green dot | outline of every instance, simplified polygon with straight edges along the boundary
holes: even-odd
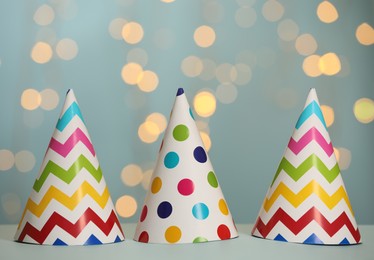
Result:
[[[213,171],[210,171],[208,174],[207,178],[209,183],[212,187],[217,188],[218,186],[218,182],[216,177]]]
[[[197,243],[208,242],[208,239],[207,239],[203,237],[196,237],[193,241],[193,243]]]
[[[175,127],[173,131],[173,137],[178,141],[182,141],[186,140],[189,136],[189,131],[188,127],[182,124],[180,124]]]

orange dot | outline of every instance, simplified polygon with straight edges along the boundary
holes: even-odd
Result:
[[[175,243],[179,241],[181,237],[182,233],[180,229],[176,226],[169,226],[165,232],[165,239],[170,243]]]
[[[151,186],[151,191],[153,194],[158,193],[162,186],[162,182],[160,178],[158,177],[154,178],[154,179]]]
[[[218,205],[219,203],[219,208],[222,214],[227,215],[229,214],[229,211],[226,203],[224,199],[220,199]]]

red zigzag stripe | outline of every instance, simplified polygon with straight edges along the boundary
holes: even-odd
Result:
[[[303,229],[312,221],[314,221],[320,225],[331,237],[335,234],[345,225],[349,230],[352,235],[357,242],[359,242],[361,237],[358,229],[359,228],[355,229],[344,211],[335,221],[331,223],[314,207],[310,208],[300,219],[296,221],[292,218],[281,208],[279,208],[266,225],[265,225],[259,216],[252,232],[252,234],[256,228],[264,238],[265,238],[279,221],[283,223],[286,227],[296,235]]]
[[[18,239],[19,241],[23,241],[26,235],[30,236],[32,238],[39,243],[42,244],[48,236],[55,226],[58,226],[74,237],[76,238],[88,224],[90,222],[94,223],[104,234],[108,236],[114,225],[116,224],[123,234],[119,221],[113,209],[111,213],[106,222],[105,222],[89,207],[80,218],[74,224],[69,221],[56,212],[54,212],[48,220],[40,231],[28,222],[27,222],[22,231]]]
[[[66,141],[64,144],[61,143],[52,137],[49,146],[49,148],[60,154],[61,156],[65,157],[68,155],[78,142],[82,142],[90,151],[93,156],[95,156],[95,151],[92,144],[89,139],[85,134],[80,128],[77,128]]]

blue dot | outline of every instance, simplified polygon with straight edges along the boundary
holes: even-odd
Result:
[[[165,167],[170,169],[176,167],[178,165],[179,161],[179,157],[177,153],[173,152],[168,152],[170,153],[167,153],[164,159],[164,163]]]
[[[189,112],[193,120],[195,120],[193,113],[191,108],[189,108]]]
[[[159,217],[164,219],[170,216],[172,212],[172,206],[169,202],[165,201],[164,201],[160,203],[157,209],[157,213]]]
[[[199,162],[201,163],[205,163],[207,160],[207,156],[205,151],[203,147],[199,146],[195,148],[193,154],[194,154],[194,158]]]
[[[182,95],[184,92],[183,88],[178,88],[177,92],[177,96]]]
[[[198,203],[194,205],[192,209],[192,213],[195,218],[199,220],[203,220],[207,218],[209,214],[209,210],[205,203]]]

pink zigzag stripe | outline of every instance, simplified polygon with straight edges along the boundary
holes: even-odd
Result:
[[[49,148],[53,150],[59,154],[64,157],[66,157],[75,146],[78,142],[82,142],[90,151],[93,156],[95,156],[95,151],[92,144],[88,138],[82,131],[81,129],[77,128],[66,141],[64,144],[61,143],[52,137],[51,142],[50,140]]]
[[[329,157],[334,152],[333,147],[331,142],[327,144],[327,142],[318,130],[314,127],[313,127],[302,137],[301,137],[299,141],[295,141],[291,136],[291,138],[289,142],[288,147],[293,153],[297,155],[300,151],[304,149],[311,141],[315,140],[321,147],[326,153]]]

